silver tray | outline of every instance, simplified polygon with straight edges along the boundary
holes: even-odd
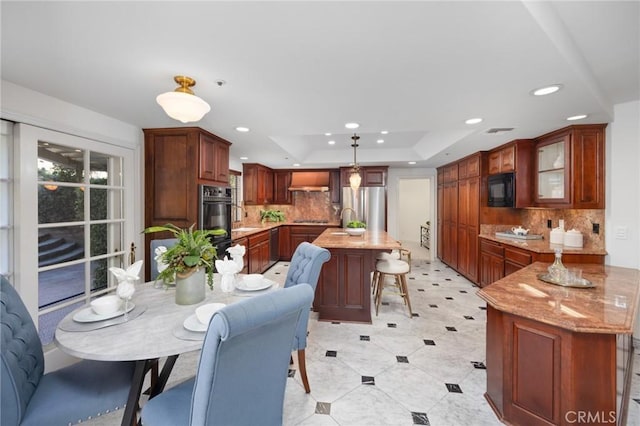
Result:
[[[549,275],[545,273],[546,274],[537,274],[537,278],[542,281],[552,284],[565,287],[582,288],[592,288],[596,286],[592,282],[588,280],[583,278],[578,282],[566,283],[568,282],[562,282],[552,279]]]

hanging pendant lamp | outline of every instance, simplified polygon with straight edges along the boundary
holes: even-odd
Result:
[[[361,138],[354,133],[354,134],[351,138],[353,141],[352,145],[354,152],[353,168],[351,169],[349,179],[351,189],[355,191],[359,189],[361,182],[360,168],[357,163],[356,156],[356,150],[358,146],[357,141]]]
[[[196,122],[200,120],[211,109],[209,104],[194,94],[190,88],[196,84],[195,80],[186,76],[175,76],[174,79],[180,86],[171,92],[163,93],[157,96],[156,101],[163,109],[168,116],[183,123]]]

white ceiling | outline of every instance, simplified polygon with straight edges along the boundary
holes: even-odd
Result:
[[[407,167],[407,161],[418,161],[416,167],[435,167],[481,149],[487,149],[518,138],[531,138],[570,124],[565,117],[583,113],[590,115],[580,123],[612,122],[613,104],[640,99],[640,5],[639,1],[493,2],[398,2],[166,2],[1,2],[1,71],[3,79],[144,128],[182,126],[166,116],[154,100],[158,94],[175,89],[173,75],[186,74],[196,79],[195,93],[212,105],[212,110],[197,125],[233,142],[230,154],[281,169],[297,162],[303,167],[334,167],[347,165],[352,161],[351,132],[343,127],[348,121],[360,122],[358,163]],[[553,83],[564,84],[562,91],[546,97],[532,97],[530,90]],[[497,127],[515,128],[512,132],[490,136],[486,130]],[[463,122],[472,117],[484,117],[483,123],[470,126]],[[250,127],[250,133],[236,133],[235,126]],[[219,88],[217,80],[228,82]]]

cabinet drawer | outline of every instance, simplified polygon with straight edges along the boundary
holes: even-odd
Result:
[[[249,248],[258,244],[269,240],[269,231],[265,231],[258,234],[252,235],[248,237],[249,243]]]
[[[532,257],[531,253],[521,250],[509,247],[505,247],[504,250],[505,259],[517,264],[525,266],[532,263]]]
[[[481,239],[480,248],[481,252],[490,253],[499,256],[504,256],[504,249],[502,245],[501,244]]]

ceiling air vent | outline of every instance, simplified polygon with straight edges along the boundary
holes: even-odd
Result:
[[[487,134],[498,134],[512,131],[515,129],[513,128],[491,128],[486,131]]]

